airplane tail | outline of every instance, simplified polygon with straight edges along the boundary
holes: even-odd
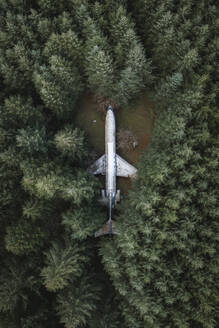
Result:
[[[108,220],[104,226],[102,228],[95,232],[94,236],[97,237],[99,237],[103,235],[110,234],[118,234],[118,233],[115,228],[115,221],[111,220]]]

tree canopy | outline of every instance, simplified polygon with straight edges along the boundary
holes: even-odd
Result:
[[[137,328],[216,328],[218,324],[218,213],[218,89],[219,72],[217,63],[218,41],[218,4],[213,0],[188,1],[112,0],[101,1],[83,0],[39,0],[35,1],[1,0],[0,5],[0,232],[0,327],[5,328],[74,328],[78,327]],[[75,124],[75,115],[80,108],[79,103],[87,91],[111,101],[119,107],[135,103],[141,93],[147,93],[155,104],[156,120],[149,148],[141,156],[138,163],[138,176],[131,191],[121,204],[116,218],[119,235],[113,238],[94,239],[93,234],[105,221],[105,212],[97,202],[100,182],[86,171],[92,158],[86,134]]]

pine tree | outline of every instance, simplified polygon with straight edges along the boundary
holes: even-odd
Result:
[[[118,83],[115,87],[115,96],[114,96],[118,103],[126,105],[131,101],[136,98],[144,88],[146,79],[147,79],[147,84],[150,84],[151,78],[151,68],[150,61],[146,61],[143,49],[140,45],[136,44],[136,45],[133,44],[128,54],[128,57],[126,63],[126,67],[121,71],[120,78]]]
[[[47,147],[46,132],[44,127],[42,128],[36,127],[34,130],[33,128],[21,129],[19,130],[16,137],[17,147],[20,148],[21,152],[23,152],[27,154],[37,154],[41,153],[43,154],[47,152]]]
[[[39,226],[33,226],[33,222],[29,223],[28,221],[24,220],[20,220],[18,224],[17,225],[13,224],[13,226],[8,226],[6,231],[5,242],[5,246],[8,251],[10,251],[15,254],[18,255],[28,254],[32,252],[37,252],[43,245],[44,244],[46,235],[45,234]]]
[[[71,238],[74,240],[85,240],[88,236],[93,237],[94,233],[104,221],[105,214],[100,211],[99,207],[94,205],[95,201],[94,199],[90,199],[88,207],[75,207],[70,208],[65,212],[63,213],[62,218],[62,223],[67,231],[71,234]]]
[[[70,117],[75,107],[76,103],[78,99],[79,93],[82,89],[82,83],[81,85],[79,74],[76,68],[72,67],[65,67],[60,59],[56,57],[52,57],[50,66],[47,67],[43,66],[39,69],[39,72],[34,72],[34,80],[35,86],[40,94],[45,106],[52,110],[59,118]],[[60,81],[60,73],[63,72],[62,78]]]
[[[13,95],[5,99],[4,104],[2,107],[2,114],[1,118],[3,127],[18,129],[16,128],[23,128],[27,126],[34,126],[36,122],[42,123],[45,118],[43,117],[42,106],[34,106],[33,100],[30,96],[26,97],[16,94],[18,95]]]
[[[118,104],[126,105],[131,101],[135,100],[144,88],[152,83],[151,61],[146,58],[144,50],[136,33],[134,23],[127,11],[124,5],[118,5],[114,4],[114,9],[109,11],[108,16],[112,23],[109,28],[110,40],[112,42],[115,61],[115,65],[117,69],[116,80],[114,87],[113,99],[115,99]]]
[[[23,268],[19,266],[18,260],[11,258],[12,259],[7,258],[7,259],[3,265],[0,277],[1,284],[0,291],[0,308],[1,312],[5,313],[6,312],[13,313],[14,309],[19,305],[25,309],[28,304],[28,298],[27,289],[37,292],[37,283],[33,275],[30,275],[30,272],[28,272],[28,267],[25,262],[21,264],[23,264]]]
[[[73,159],[77,158],[80,159],[84,156],[85,156],[84,141],[84,133],[77,128],[73,129],[70,126],[66,126],[64,129],[57,132],[54,138],[54,142],[56,147],[61,154],[65,157],[66,156]]]
[[[65,58],[65,60],[73,60],[79,63],[80,63],[79,58],[81,55],[82,50],[83,52],[83,47],[82,43],[75,32],[69,28],[65,33],[64,31],[60,34],[58,34],[52,33],[49,37],[47,41],[43,50],[43,55],[47,57],[48,59],[52,57],[53,56],[58,56],[62,58]],[[62,24],[60,28],[62,28],[63,30],[64,26]],[[69,25],[73,24],[70,20]]]
[[[58,294],[57,301],[57,310],[60,317],[60,322],[63,323],[66,328],[75,328],[86,324],[92,316],[92,312],[96,311],[97,302],[99,299],[99,287],[94,285],[92,276],[88,274],[87,276],[82,276],[78,282],[76,286],[70,286]]]
[[[218,320],[216,309],[218,302],[217,220],[218,216],[217,201],[218,134],[217,85],[218,78],[217,59],[217,7],[214,0],[196,2],[181,1],[111,0],[103,2],[82,0],[62,1],[10,1],[2,0],[0,4],[0,189],[0,257],[1,263],[0,286],[0,326],[9,328],[74,327],[81,326],[92,327],[195,327],[216,328]],[[86,137],[75,125],[74,113],[80,109],[78,103],[86,89],[126,107],[146,88],[150,88],[150,94],[156,105],[157,117],[150,147],[142,156],[138,164],[138,178],[132,191],[119,209],[117,227],[120,233],[115,239],[93,240],[93,233],[105,220],[105,214],[96,201],[99,188],[97,180],[86,172],[87,147]],[[96,253],[100,247],[100,256]]]
[[[64,288],[69,285],[69,280],[74,280],[80,276],[82,272],[82,268],[81,263],[85,262],[87,261],[86,257],[82,255],[81,249],[75,243],[74,247],[67,244],[64,249],[63,245],[59,245],[54,243],[46,254],[46,267],[42,268],[41,275],[44,281],[44,284],[49,291],[56,291]]]
[[[116,225],[121,235],[112,243],[103,243],[101,253],[103,262],[114,283],[116,289],[122,297],[121,306],[127,327],[216,327],[218,318],[216,314],[218,286],[214,279],[218,265],[216,256],[217,248],[216,239],[217,215],[214,210],[217,194],[215,177],[215,149],[216,145],[215,128],[211,118],[215,111],[214,86],[203,73],[213,66],[208,57],[214,57],[213,51],[208,56],[204,46],[201,51],[202,57],[196,50],[196,43],[200,46],[199,35],[195,30],[195,21],[202,25],[211,21],[210,15],[206,18],[205,14],[207,4],[203,1],[191,10],[191,5],[181,2],[177,5],[170,1],[166,4],[160,2],[155,8],[151,2],[140,1],[130,5],[138,10],[142,9],[140,5],[144,3],[145,12],[141,11],[140,20],[135,15],[139,30],[143,30],[141,24],[145,19],[143,35],[146,45],[150,44],[153,62],[157,65],[158,74],[156,91],[153,96],[157,104],[158,117],[153,134],[150,148],[142,157],[139,163],[138,180],[135,189],[124,204]],[[200,108],[207,103],[211,103],[212,110],[206,110],[204,116],[200,116]],[[209,11],[214,17],[215,11],[209,3]],[[193,38],[193,46],[189,43],[189,38]],[[214,33],[212,28],[212,40],[214,40]],[[151,6],[151,14],[147,11]]]
[[[87,67],[86,69],[88,77],[88,82],[91,89],[96,91],[98,95],[106,96],[111,97],[112,90],[113,86],[113,64],[111,59],[109,55],[102,49],[96,45],[88,52],[87,59]]]

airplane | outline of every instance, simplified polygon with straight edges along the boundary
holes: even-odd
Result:
[[[112,106],[109,106],[107,110],[105,124],[105,154],[95,161],[93,165],[89,168],[89,172],[95,175],[101,174],[106,176],[106,189],[101,189],[102,200],[101,198],[102,203],[108,204],[109,210],[109,218],[105,225],[99,230],[93,236],[97,237],[108,234],[118,234],[115,228],[115,222],[112,218],[112,212],[116,205],[120,200],[120,190],[116,190],[116,176],[125,177],[135,177],[137,173],[137,169],[126,161],[116,153],[116,125],[114,112]]]

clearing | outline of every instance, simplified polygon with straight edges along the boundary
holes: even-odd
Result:
[[[116,119],[116,125],[117,131],[123,129],[131,131],[137,138],[138,146],[134,149],[128,150],[117,149],[118,154],[128,161],[131,165],[136,165],[137,162],[140,155],[148,146],[154,123],[154,117],[153,104],[146,95],[142,95],[135,104],[125,108],[121,108],[114,111]],[[94,96],[86,94],[80,103],[76,116],[76,125],[85,131],[90,147],[95,151],[97,155],[96,159],[105,152],[105,113],[98,110],[98,106],[93,97]],[[131,183],[130,179],[124,178],[117,178],[118,190],[119,188],[124,195],[131,187]]]

